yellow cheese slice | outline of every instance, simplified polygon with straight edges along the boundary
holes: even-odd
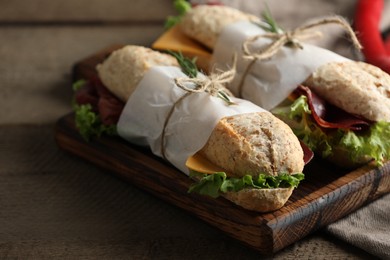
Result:
[[[200,70],[207,73],[209,72],[209,65],[211,58],[212,52],[208,49],[199,43],[183,34],[178,25],[176,25],[163,33],[152,45],[152,48],[158,50],[168,50],[177,52],[181,52],[185,56],[191,58],[198,57],[196,62],[199,69]]]
[[[202,173],[208,174],[212,174],[218,172],[226,172],[224,169],[216,165],[211,162],[206,158],[197,152],[196,154],[188,158],[186,162],[186,167],[192,170]]]

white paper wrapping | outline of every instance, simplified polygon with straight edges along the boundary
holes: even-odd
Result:
[[[307,44],[303,44],[303,49],[283,47],[279,50],[277,54],[267,61],[257,61],[245,78],[242,88],[242,98],[249,100],[262,107],[267,110],[274,108],[281,102],[318,67],[332,61],[346,61],[348,59],[328,50]],[[242,46],[246,39],[253,36],[266,33],[257,25],[246,21],[234,23],[225,27],[220,36],[214,49],[211,64],[217,68],[225,70],[232,65],[233,55],[237,53],[237,73],[235,78],[229,86],[234,95],[238,96],[239,85],[245,70],[251,61],[243,58]],[[270,39],[260,38],[251,45],[251,51],[261,48],[270,43]]]
[[[126,140],[132,143],[145,146],[149,146],[155,155],[162,157],[161,148],[161,140],[164,124],[168,116],[170,110],[178,99],[187,92],[175,85],[174,80],[176,78],[188,77],[177,67],[161,67],[152,67],[146,74],[139,84],[136,89],[127,102],[121,115],[117,127],[119,135]],[[221,118],[227,116],[251,112],[261,112],[265,110],[248,101],[237,99],[232,99],[237,105],[229,105],[220,98],[211,96],[207,93],[194,93],[183,99],[175,108],[165,129],[165,155],[167,160],[184,173],[188,175],[189,173],[185,165],[186,159],[201,149],[206,143],[214,127]],[[205,76],[201,74],[200,77]]]

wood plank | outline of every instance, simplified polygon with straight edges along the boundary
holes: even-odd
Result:
[[[164,21],[167,16],[175,14],[171,0],[150,0],[136,1],[114,0],[107,1],[103,0],[86,1],[78,0],[59,1],[57,0],[36,0],[32,1],[14,0],[12,1],[0,1],[0,23],[25,22],[92,22],[117,22],[121,21],[132,22],[152,22],[160,24]]]
[[[191,213],[210,224],[220,229],[228,235],[265,254],[275,252],[299,240],[318,229],[335,221],[345,216],[351,212],[389,192],[390,192],[390,161],[382,167],[377,167],[372,163],[350,172],[342,170],[323,161],[317,160],[312,161],[305,169],[306,179],[293,194],[284,207],[274,212],[262,214],[256,212],[245,210],[222,198],[213,199],[195,194],[188,194],[187,191],[192,181],[185,175],[166,162],[155,156],[147,149],[132,145],[119,138],[103,137],[87,142],[82,140],[74,126],[72,113],[59,120],[56,129],[56,136],[57,142],[60,147],[97,165],[163,199]],[[118,46],[112,46],[97,53],[77,63],[74,71],[75,77],[91,76],[94,72],[92,68]]]
[[[0,67],[0,93],[1,99],[0,124],[14,124],[18,123],[35,124],[53,123],[61,116],[71,111],[71,98],[72,94],[71,83],[71,70],[75,61],[87,56],[94,52],[114,43],[149,46],[163,30],[163,26],[115,26],[111,27],[81,26],[46,26],[40,27],[28,26],[0,27],[0,54],[1,58]]]

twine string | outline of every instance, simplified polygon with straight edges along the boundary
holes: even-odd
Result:
[[[353,44],[356,49],[360,50],[362,47],[355,33],[347,21],[343,18],[339,16],[331,16],[312,21],[299,27],[295,29],[290,31],[286,31],[282,33],[272,32],[256,35],[247,39],[243,44],[242,49],[243,47],[244,58],[261,60],[266,60],[270,58],[276,54],[279,50],[281,48],[287,44],[289,44],[293,47],[298,48],[303,48],[300,41],[319,36],[319,32],[310,32],[311,29],[317,27],[330,24],[335,24],[341,26],[348,34]],[[256,41],[262,38],[267,38],[273,40],[269,45],[262,49],[251,52],[249,49],[249,45]]]
[[[209,75],[211,76],[200,78],[191,78],[187,77],[177,78],[174,79],[176,86],[187,92],[176,101],[175,101],[173,105],[169,111],[166,118],[164,122],[161,138],[161,154],[164,159],[166,159],[165,145],[166,129],[169,122],[171,118],[175,108],[186,98],[192,94],[197,93],[208,93],[212,96],[218,96],[222,92],[226,94],[231,96],[230,91],[224,86],[233,80],[235,75],[236,70],[234,61],[234,67],[227,71],[220,73],[213,73]],[[195,88],[186,87],[191,84],[191,86],[195,85]]]
[[[251,60],[251,61],[245,70],[238,86],[238,97],[242,97],[243,85],[248,74],[256,61],[263,61],[272,58],[283,46],[288,45],[294,48],[303,48],[301,41],[323,35],[317,31],[308,31],[314,28],[330,24],[334,24],[338,25],[344,29],[350,37],[354,47],[358,50],[362,49],[362,46],[352,28],[344,18],[339,16],[331,16],[318,19],[310,22],[290,31],[286,31],[282,33],[278,32],[270,32],[253,36],[247,39],[242,46],[243,54],[243,58]],[[267,38],[272,40],[270,44],[262,48],[255,51],[250,51],[249,46],[261,38]]]

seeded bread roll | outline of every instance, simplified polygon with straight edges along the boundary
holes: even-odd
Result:
[[[300,143],[292,131],[284,122],[267,112],[262,112],[258,113],[249,113],[236,115],[222,118],[215,127],[207,143],[201,151],[210,161],[224,169],[232,176],[237,177],[241,177],[247,174],[254,175],[261,173],[274,176],[283,173],[291,173],[301,172],[304,166],[303,157],[303,152]]]
[[[115,95],[124,102],[126,102],[135,89],[138,84],[148,70],[149,69],[154,66],[179,66],[177,61],[173,56],[155,51],[149,48],[138,46],[128,45],[115,51],[102,63],[96,66],[99,77],[105,86]]]
[[[244,13],[236,9],[227,6],[211,5],[199,5],[194,8],[186,14],[183,18],[180,23],[180,27],[183,32],[189,37],[198,41],[211,49],[215,46],[217,40],[224,27],[229,24],[240,21],[260,21],[256,16]]]
[[[223,118],[218,122],[206,144],[200,152],[204,156],[213,163],[226,170],[227,174],[232,177],[241,177],[247,174],[256,176],[260,173],[274,176],[283,173],[294,174],[292,173],[302,172],[304,165],[302,148],[298,140],[290,128],[283,122],[268,112],[259,112],[257,113],[249,113],[236,115]],[[235,192],[228,192],[223,195],[225,198],[246,209],[262,212],[267,212],[276,210],[282,207],[287,201],[293,192],[293,188],[259,189],[248,188]]]
[[[330,103],[352,114],[358,115],[372,121],[390,121],[390,76],[379,68],[369,64],[361,62],[349,61],[351,62],[336,62],[328,63],[318,68],[305,83],[308,86]]]

